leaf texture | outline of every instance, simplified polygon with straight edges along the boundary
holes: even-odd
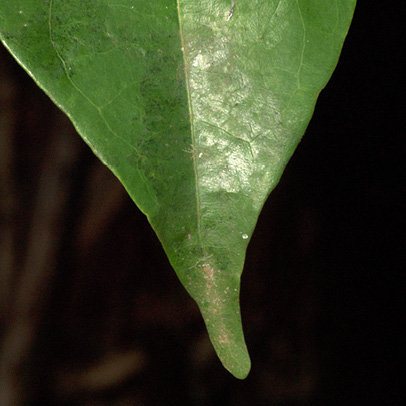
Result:
[[[18,0],[0,3],[0,36],[4,44],[38,84],[71,119],[80,134],[102,161],[115,173],[154,228],[180,280],[200,308],[212,342],[224,366],[238,378],[245,378],[251,368],[242,330],[239,303],[240,279],[247,247],[263,204],[276,184],[310,120],[317,97],[334,70],[355,6],[355,0],[241,0],[234,2],[227,0],[92,0]]]

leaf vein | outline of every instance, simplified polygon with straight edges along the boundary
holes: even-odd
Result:
[[[194,118],[192,102],[191,97],[191,92],[190,79],[188,71],[189,67],[187,57],[187,50],[185,42],[183,24],[181,12],[180,0],[177,0],[178,17],[179,21],[180,37],[181,41],[183,58],[184,64],[184,70],[186,81],[186,88],[188,101],[190,124],[192,142],[193,152],[192,154],[195,179],[196,197],[197,230],[199,242],[202,250],[202,255],[203,257],[207,255],[206,251],[204,247],[202,236],[201,225],[200,199],[199,180],[198,172],[197,159],[195,151],[197,142],[196,141],[196,135],[194,129]]]

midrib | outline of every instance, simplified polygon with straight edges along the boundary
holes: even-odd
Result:
[[[180,0],[177,0],[177,6],[179,23],[180,35],[184,65],[184,71],[186,82],[186,87],[188,103],[189,114],[191,135],[192,147],[192,154],[195,182],[196,205],[197,225],[197,230],[199,242],[202,250],[202,256],[205,257],[205,251],[202,238],[201,228],[201,224],[200,201],[200,196],[199,181],[197,160],[196,149],[197,144],[196,141],[196,137],[194,129],[194,117],[191,96],[190,81],[188,69],[188,61],[184,36],[183,21],[182,21]]]

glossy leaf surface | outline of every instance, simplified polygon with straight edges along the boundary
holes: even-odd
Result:
[[[39,85],[71,119],[81,135],[99,157],[116,174],[140,209],[147,215],[182,283],[199,305],[213,344],[224,366],[238,378],[243,378],[249,373],[250,363],[242,331],[239,304],[240,277],[243,267],[246,249],[265,199],[278,181],[287,162],[301,138],[311,117],[318,94],[334,71],[352,16],[356,0],[239,0],[234,3],[228,0],[64,0],[17,0],[0,2],[0,36],[5,45]]]

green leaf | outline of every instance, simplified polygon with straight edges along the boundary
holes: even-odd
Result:
[[[211,340],[224,366],[238,378],[245,378],[251,366],[242,331],[239,304],[240,277],[243,267],[246,249],[265,199],[275,186],[309,122],[318,95],[335,68],[352,16],[355,0],[225,0],[14,0],[0,2],[0,35],[4,44],[38,84],[71,119],[81,135],[99,157],[116,174],[140,209],[147,215],[182,283],[197,303],[205,320]]]

